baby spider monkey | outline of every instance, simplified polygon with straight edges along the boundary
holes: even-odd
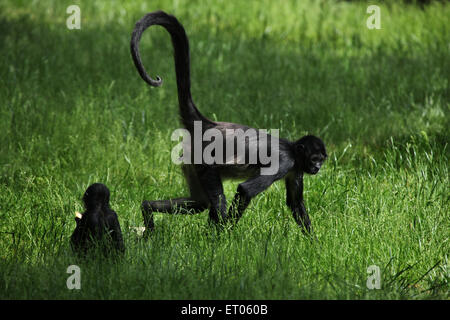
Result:
[[[76,227],[72,235],[70,240],[72,248],[78,254],[84,255],[96,248],[100,248],[105,255],[107,255],[114,251],[117,252],[124,252],[125,248],[123,241],[121,230],[117,215],[110,207],[109,203],[110,195],[110,191],[104,184],[98,183],[94,183],[88,187],[84,194],[83,199],[85,210],[82,214],[76,212]]]

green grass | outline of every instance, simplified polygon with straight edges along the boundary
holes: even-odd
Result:
[[[121,299],[449,299],[449,145],[450,6],[439,3],[424,7],[391,2],[381,3],[381,30],[366,29],[366,2],[300,1],[162,1],[4,1],[0,3],[0,182],[0,299],[76,299],[80,298]],[[156,214],[156,229],[151,241],[143,242],[129,228],[143,224],[139,206],[142,200],[162,199],[187,194],[180,169],[170,161],[172,131],[179,127],[175,79],[170,38],[162,28],[153,27],[144,34],[141,47],[144,63],[152,76],[160,75],[165,81],[161,88],[150,88],[138,77],[129,52],[130,35],[135,22],[143,15],[159,8],[176,15],[186,28],[191,44],[193,97],[200,110],[209,118],[241,123],[260,128],[277,128],[282,136],[293,140],[307,133],[322,136],[330,155],[320,175],[306,178],[306,205],[319,241],[311,242],[301,234],[286,206],[283,181],[256,197],[235,229],[217,234],[208,227],[207,213],[187,217]],[[112,191],[112,206],[118,213],[128,251],[121,262],[79,261],[70,251],[69,238],[75,226],[74,212],[82,210],[81,197],[89,183],[104,182]],[[66,7],[75,2],[81,6],[81,30],[66,29]],[[76,263],[82,269],[81,290],[66,289],[67,268]],[[382,289],[367,290],[367,267],[378,264],[382,271]],[[225,182],[227,199],[232,197],[238,182]]]

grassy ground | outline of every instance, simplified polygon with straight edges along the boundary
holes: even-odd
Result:
[[[449,144],[450,6],[434,3],[423,10],[414,5],[381,4],[381,30],[366,29],[367,4],[329,1],[185,1],[27,1],[7,0],[0,2],[0,166],[0,298],[205,299],[449,299]],[[208,228],[206,213],[188,217],[156,215],[156,230],[150,242],[143,242],[129,228],[143,224],[139,207],[143,199],[160,199],[187,194],[179,168],[170,161],[172,131],[179,127],[175,81],[170,36],[160,27],[151,28],[142,38],[141,53],[151,76],[161,75],[165,81],[162,88],[150,88],[138,77],[129,53],[130,35],[135,22],[144,14],[159,8],[176,15],[186,28],[191,43],[193,96],[200,110],[210,118],[247,124],[254,127],[280,129],[280,135],[293,140],[308,132],[323,137],[330,156],[319,176],[306,177],[306,204],[319,241],[312,243],[301,234],[285,204],[284,182],[279,182],[254,200],[236,229],[217,234]],[[74,212],[82,210],[81,196],[89,184],[99,181],[108,185],[112,193],[112,207],[118,212],[128,250],[122,262],[80,261],[71,254],[68,241],[75,226]],[[66,29],[66,7],[74,3],[81,7],[81,30]],[[66,289],[67,268],[76,263],[82,269],[81,290]],[[381,268],[382,289],[367,290],[368,266],[375,265]],[[238,182],[226,182],[225,191],[230,200]]]

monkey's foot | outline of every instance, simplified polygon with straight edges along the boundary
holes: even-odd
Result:
[[[144,239],[148,239],[148,238],[154,229],[154,221],[152,209],[151,205],[149,201],[144,201],[142,204],[141,209],[144,221],[145,229],[143,233],[143,237]]]

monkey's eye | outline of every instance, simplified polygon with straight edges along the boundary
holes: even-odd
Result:
[[[311,161],[314,162],[319,162],[323,159],[318,155],[314,155],[311,157]]]

